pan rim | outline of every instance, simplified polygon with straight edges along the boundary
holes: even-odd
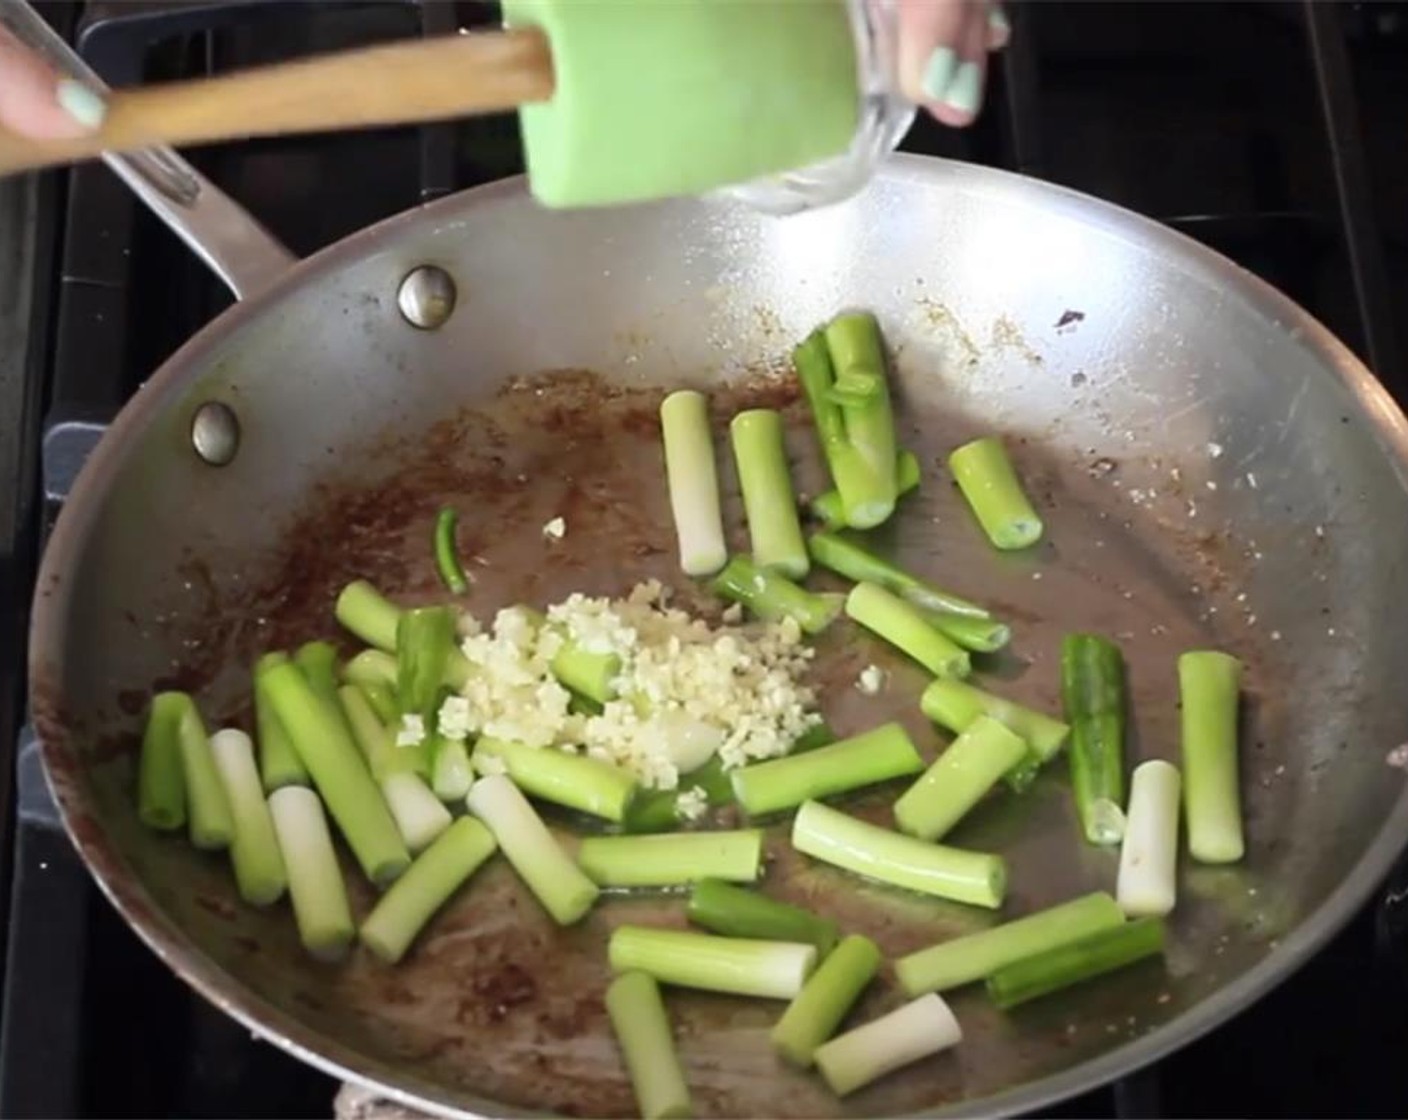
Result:
[[[464,191],[385,219],[300,261],[262,292],[219,315],[172,354],[119,413],[90,456],[65,503],[39,565],[29,639],[29,696],[33,712],[38,681],[58,680],[64,659],[58,640],[68,608],[67,557],[81,547],[115,475],[104,464],[121,457],[130,434],[143,428],[218,344],[283,301],[287,294],[393,243],[403,231],[427,224],[452,225],[455,214],[500,200],[527,197],[526,177],[516,176]],[[544,1115],[473,1095],[449,1096],[445,1088],[320,1036],[236,980],[197,947],[164,915],[102,831],[76,827],[84,807],[76,789],[53,775],[64,768],[62,736],[44,735],[40,739],[45,775],[66,831],[93,879],[135,933],[171,970],[210,1002],[255,1033],[332,1077],[359,1084],[404,1105],[441,1115]],[[1068,188],[1007,171],[935,158],[903,154],[892,157],[876,178],[883,181],[945,182],[1041,209],[1160,253],[1174,266],[1216,282],[1320,359],[1349,391],[1408,489],[1408,419],[1375,375],[1317,319],[1253,273],[1189,237],[1132,211]],[[1212,1031],[1294,974],[1350,921],[1388,874],[1408,842],[1408,791],[1402,791],[1387,818],[1344,880],[1261,961],[1190,1009],[1150,1033],[1082,1063],[978,1100],[960,1101],[915,1116],[1010,1115],[1045,1107],[1145,1067]],[[125,868],[130,884],[120,888],[109,868]]]

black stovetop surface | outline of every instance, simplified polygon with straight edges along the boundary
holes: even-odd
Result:
[[[0,188],[0,222],[19,242],[23,283],[0,286],[0,496],[0,588],[0,751],[9,752],[0,768],[7,944],[0,1037],[0,1116],[329,1116],[335,1084],[214,1011],[167,972],[98,895],[55,822],[33,749],[20,735],[25,610],[44,529],[61,502],[72,471],[40,449],[54,433],[89,438],[171,350],[230,302],[215,280],[99,165]],[[1168,222],[1236,259],[1287,292],[1366,358],[1396,395],[1408,389],[1393,333],[1408,307],[1408,4],[1077,4],[1045,0],[1016,11],[1017,33],[977,128],[957,134],[921,122],[904,147],[1014,169],[1072,186]],[[1402,1115],[1408,1108],[1408,1003],[1401,946],[1383,935],[1386,914],[1376,904],[1357,916],[1318,958],[1258,1005],[1152,1069],[1048,1112],[1055,1116]],[[501,116],[452,126],[246,143],[194,152],[192,162],[302,254],[416,203],[521,170],[514,121]],[[492,20],[489,4],[406,0],[94,0],[44,9],[112,84],[183,76]]]

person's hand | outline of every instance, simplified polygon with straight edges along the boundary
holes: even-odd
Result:
[[[981,107],[986,77],[988,52],[1004,48],[1011,32],[999,0],[898,0],[900,77],[905,94],[943,123],[958,128],[972,123]]]
[[[4,27],[0,27],[0,127],[35,139],[60,139],[76,137],[93,131],[101,125],[104,113],[102,98],[80,83],[62,80],[37,56],[26,48]]]

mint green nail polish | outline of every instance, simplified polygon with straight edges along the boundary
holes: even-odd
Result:
[[[943,100],[950,108],[965,113],[976,114],[982,99],[982,75],[978,65],[972,61],[962,63],[955,71]]]
[[[993,4],[989,10],[988,22],[990,30],[996,34],[1004,36],[1010,36],[1011,30],[1011,25],[1000,4]]]
[[[102,125],[107,109],[104,99],[97,93],[78,81],[65,79],[59,82],[56,88],[55,97],[58,104],[72,119],[89,130],[96,130]]]
[[[935,101],[942,100],[954,75],[957,59],[953,48],[942,46],[935,49],[930,57],[921,80],[921,87],[928,98]]]

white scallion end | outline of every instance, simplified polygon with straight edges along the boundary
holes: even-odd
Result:
[[[727,560],[713,439],[709,418],[707,397],[697,391],[681,390],[669,395],[661,405],[661,417],[667,478],[682,570],[690,576],[710,575],[721,569]]]
[[[957,1044],[962,1038],[961,1027],[946,1003],[936,994],[929,992],[888,1014],[836,1037],[817,1048],[814,1055],[816,1065],[832,1091],[839,1096],[844,1096],[891,1072]]]
[[[450,812],[421,777],[413,772],[388,774],[380,783],[381,790],[403,839],[411,853],[419,853],[438,837],[453,822]]]
[[[1176,873],[1181,795],[1181,775],[1177,768],[1161,759],[1140,764],[1133,772],[1127,819],[1117,881],[1117,902],[1128,917],[1163,916],[1173,911],[1176,900]]]

